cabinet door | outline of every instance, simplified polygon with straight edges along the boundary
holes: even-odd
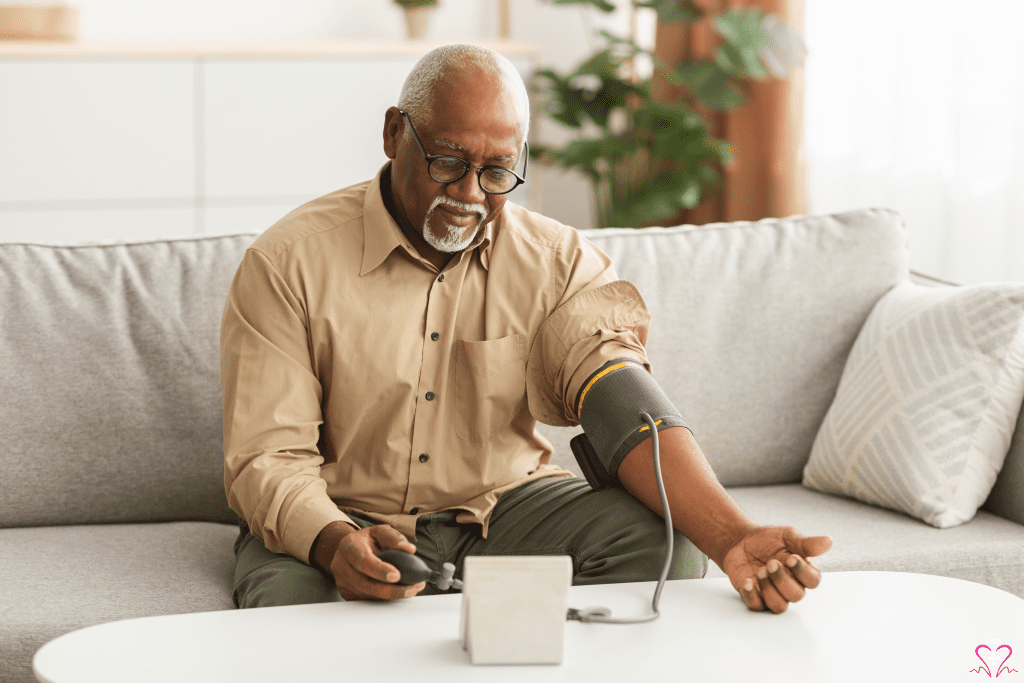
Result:
[[[127,242],[186,237],[195,235],[196,209],[191,207],[163,207],[159,208],[42,210],[0,210],[0,242],[17,242],[59,244],[71,244]]]
[[[204,62],[202,74],[202,133],[205,167],[202,195],[244,203],[250,197],[294,205],[372,177],[387,160],[383,150],[384,113],[388,107],[396,105],[405,79],[419,56],[370,56],[256,59],[212,59]],[[511,59],[526,79],[532,70],[532,59],[519,54]],[[517,201],[523,201],[522,193],[517,191]]]
[[[402,83],[417,59],[410,57],[325,57],[264,60],[215,59],[207,61],[203,69],[203,144],[206,159],[204,189],[205,196],[222,198],[277,197],[284,203],[298,203],[372,177],[387,160],[382,148],[382,135],[385,109],[397,103]]]
[[[16,208],[61,208],[59,202],[90,200],[136,200],[191,197],[195,190],[194,64],[191,60],[84,59],[70,60],[59,59],[3,60],[0,67],[0,202],[20,204]]]

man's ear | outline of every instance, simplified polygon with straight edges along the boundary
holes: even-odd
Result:
[[[386,155],[390,159],[394,159],[397,155],[398,142],[404,131],[404,118],[397,107],[392,106],[386,110],[383,134],[383,149]]]

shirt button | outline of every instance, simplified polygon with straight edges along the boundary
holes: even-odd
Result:
[[[435,396],[433,392],[428,391],[425,396],[426,400],[431,401],[433,400]]]
[[[445,278],[443,274],[440,274],[438,278],[438,282],[443,282]]]
[[[419,459],[420,462],[423,463],[427,462],[429,460],[429,456],[428,455],[424,453],[425,454],[420,454]]]
[[[439,333],[435,332],[431,334],[431,340],[436,341],[439,339]]]
[[[419,508],[418,507],[414,507],[410,510],[409,514],[415,515],[418,514],[419,510]]]

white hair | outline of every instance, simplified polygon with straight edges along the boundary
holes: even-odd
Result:
[[[436,85],[471,67],[476,67],[487,73],[498,75],[515,94],[519,102],[519,116],[524,125],[524,139],[528,133],[530,114],[527,90],[522,78],[512,63],[504,56],[487,48],[466,44],[452,44],[434,49],[419,60],[408,76],[401,90],[398,107],[406,111],[416,120],[431,121],[433,116],[433,92]],[[408,126],[404,135],[410,136]]]

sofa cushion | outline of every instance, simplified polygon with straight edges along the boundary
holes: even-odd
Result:
[[[1004,461],[1024,397],[1024,284],[992,283],[955,288],[934,288],[908,284],[894,289],[877,303],[856,341],[843,373],[838,392],[817,437],[804,474],[804,485],[824,492],[844,495],[905,512],[943,529],[970,520],[990,492]]]
[[[952,577],[989,585],[1024,598],[1024,527],[982,510],[970,522],[949,529],[938,529],[905,514],[808,489],[798,484],[729,488],[728,492],[746,513],[761,524],[791,525],[805,535],[830,535],[834,541],[832,549],[813,561],[824,571],[901,571]],[[711,564],[707,578],[723,576],[719,568]]]
[[[992,490],[982,509],[995,513],[1024,526],[1024,495],[1020,495],[1024,490],[1024,408],[1022,408],[1016,424],[1013,438],[1002,469]]]
[[[120,619],[213,610],[234,609],[231,593],[234,567],[233,542],[238,533],[238,525],[203,522],[178,522],[174,523],[0,529],[0,615],[0,681],[26,683],[34,681],[30,663],[36,650],[53,638],[79,628]]]
[[[816,434],[833,399],[846,358],[867,315],[881,295],[909,277],[905,230],[898,214],[886,209],[870,209],[839,214],[667,228],[590,230],[583,233],[614,260],[618,277],[635,283],[651,312],[652,322],[647,347],[655,378],[689,423],[719,479],[727,486],[798,482]]]
[[[64,247],[17,244],[0,244],[0,384],[6,392],[0,401],[0,431],[4,445],[0,457],[0,527],[79,523],[233,519],[223,488],[222,403],[219,373],[219,326],[228,287],[243,254],[255,235],[235,236],[116,245]]]

